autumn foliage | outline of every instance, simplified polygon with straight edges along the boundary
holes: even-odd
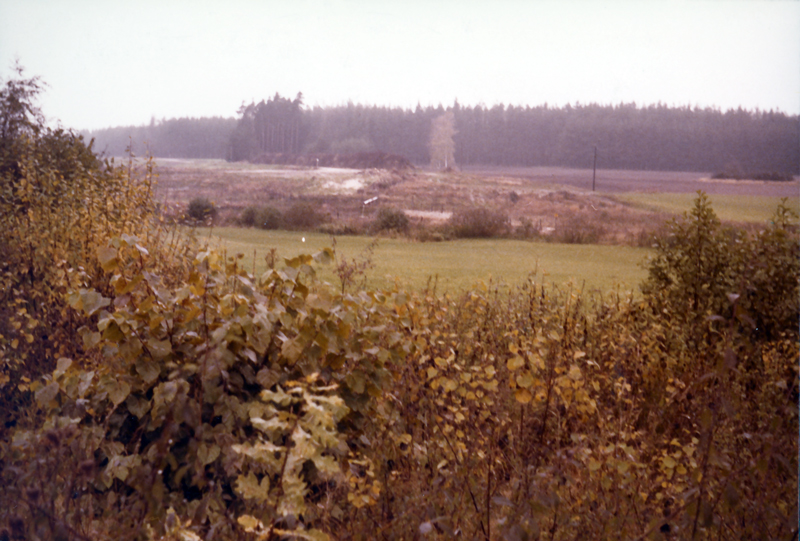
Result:
[[[161,222],[150,196],[154,172],[99,161],[79,137],[43,129],[15,136],[4,159],[0,204],[2,271],[0,314],[0,539],[448,539],[697,539],[790,538],[797,534],[798,378],[798,239],[791,212],[781,206],[771,224],[756,234],[723,230],[702,193],[690,214],[667,225],[671,234],[657,245],[642,294],[588,296],[569,285],[544,287],[535,275],[515,287],[481,283],[460,295],[393,289],[377,291],[339,287],[320,281],[314,269],[335,260],[331,250],[287,260],[255,277],[233,256],[202,247]]]

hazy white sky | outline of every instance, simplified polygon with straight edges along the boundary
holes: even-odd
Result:
[[[234,116],[241,102],[264,99],[277,93],[291,97],[302,90],[307,105],[334,105],[348,102],[409,107],[444,104],[509,104],[520,105],[635,102],[640,105],[653,104],[779,109],[790,114],[800,114],[800,2],[793,0],[630,1],[438,0],[184,0],[0,0],[0,78],[8,78],[17,57],[30,75],[39,75],[50,85],[41,103],[46,115],[76,129],[147,123],[151,117]]]

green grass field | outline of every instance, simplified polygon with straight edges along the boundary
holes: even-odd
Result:
[[[438,277],[437,290],[453,292],[470,288],[479,281],[510,284],[519,284],[538,269],[537,283],[565,284],[571,280],[576,289],[595,290],[608,291],[618,287],[624,291],[636,290],[638,285],[647,276],[640,264],[650,252],[646,249],[617,246],[551,244],[511,240],[464,240],[424,243],[385,238],[380,239],[372,257],[374,267],[368,271],[368,285],[384,287],[397,280],[405,287],[424,288],[431,278]],[[260,275],[266,268],[264,257],[270,248],[276,248],[280,257],[293,257],[301,253],[313,253],[331,245],[331,238],[323,234],[234,228],[197,229],[198,240],[228,251],[228,255],[245,254],[243,261],[249,270],[255,262],[256,273]],[[337,255],[349,259],[358,258],[372,238],[347,236],[337,238]],[[339,284],[329,267],[321,270],[322,279]]]
[[[780,197],[728,195],[708,195],[714,210],[719,218],[724,221],[763,223],[770,219],[781,201]],[[691,209],[698,194],[678,193],[628,193],[615,196],[620,200],[649,210],[680,214]],[[800,197],[787,198],[787,205],[800,214]]]

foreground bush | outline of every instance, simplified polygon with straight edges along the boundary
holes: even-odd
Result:
[[[482,538],[606,538],[610,536],[707,538],[723,531],[734,537],[789,538],[796,527],[798,352],[797,327],[776,322],[770,336],[744,333],[735,295],[728,297],[734,309],[687,322],[683,315],[695,309],[694,296],[583,297],[569,290],[545,289],[533,281],[506,292],[482,285],[458,298],[420,293],[349,291],[316,281],[313,265],[331,258],[330,252],[295,258],[257,278],[211,251],[198,251],[171,281],[159,278],[143,240],[129,235],[111,239],[97,253],[99,288],[81,287],[85,275],[71,271],[66,310],[85,324],[75,333],[80,339],[50,373],[29,383],[28,421],[15,428],[0,448],[6,503],[0,507],[0,522],[26,535],[54,535],[61,529],[93,539],[167,535],[246,538],[249,531],[269,540],[284,535],[310,539],[368,536],[379,529],[396,538],[413,538],[420,534]],[[786,257],[782,235],[763,234],[764,250]],[[665,258],[696,236],[698,223],[690,221]],[[786,275],[780,263],[770,276]]]
[[[642,289],[664,310],[675,310],[673,317],[690,327],[705,318],[715,316],[736,317],[738,331],[768,340],[777,338],[782,331],[794,327],[800,317],[798,310],[800,263],[800,245],[797,240],[797,216],[782,202],[768,227],[752,236],[740,230],[723,228],[715,214],[706,195],[701,192],[692,211],[683,218],[670,221],[665,235],[656,238],[655,246],[656,254],[650,262],[648,279]]]

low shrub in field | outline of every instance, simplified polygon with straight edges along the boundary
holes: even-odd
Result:
[[[259,215],[259,209],[253,206],[249,206],[244,209],[240,215],[239,220],[240,224],[247,227],[255,227],[259,222],[258,213]]]
[[[328,221],[328,216],[319,210],[319,206],[310,202],[300,201],[295,203],[284,213],[283,217],[284,225],[290,229],[305,230],[312,230],[324,222]]]
[[[448,220],[448,225],[451,230],[453,235],[458,238],[489,238],[503,235],[507,233],[509,229],[509,220],[507,215],[503,212],[483,207],[476,207],[457,212]]]
[[[344,236],[365,235],[369,233],[369,228],[367,225],[356,220],[346,221],[324,223],[317,227],[316,230],[321,233],[333,236]]]
[[[249,227],[255,227],[268,230],[279,229],[283,223],[283,217],[280,211],[272,207],[261,207],[249,206],[243,210],[239,218],[240,224]]]
[[[561,217],[557,220],[555,230],[547,237],[549,241],[570,244],[595,244],[601,241],[606,233],[605,228],[599,218],[582,215],[568,215],[570,216]]]
[[[538,227],[527,217],[520,218],[520,224],[514,229],[514,236],[525,239],[533,239],[540,238],[542,235]]]
[[[204,197],[198,197],[191,200],[187,208],[187,217],[192,220],[199,223],[207,222],[213,220],[217,213],[217,210],[214,204],[208,199]]]
[[[405,232],[408,230],[410,223],[408,216],[401,210],[388,207],[382,207],[378,212],[375,221],[375,227],[380,231],[390,231]]]
[[[445,227],[429,226],[422,225],[413,229],[410,234],[412,238],[420,242],[443,242],[453,239],[453,235],[449,228]]]

